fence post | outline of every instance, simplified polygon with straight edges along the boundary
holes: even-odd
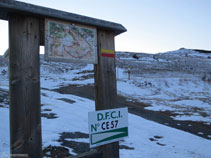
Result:
[[[98,30],[97,37],[98,43],[97,41],[98,51],[98,63],[95,67],[95,89],[96,97],[95,102],[96,110],[112,109],[117,107],[116,100],[117,93],[116,80],[116,70],[114,49],[114,33],[109,31],[106,31]],[[119,156],[119,142],[114,142],[116,143],[112,143],[98,147],[98,150],[101,151],[102,155],[103,158],[118,158]]]
[[[9,75],[10,95],[10,154],[20,154],[22,155],[14,155],[10,157],[16,157],[27,156],[22,154],[27,154],[31,158],[37,158],[41,157],[42,144],[41,137],[41,125],[40,102],[40,72],[39,49],[40,32],[39,25],[39,19],[32,17],[15,14],[11,14],[9,18],[9,48],[10,50],[9,61],[10,77]]]

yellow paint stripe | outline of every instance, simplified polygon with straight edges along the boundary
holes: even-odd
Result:
[[[101,52],[104,53],[110,54],[114,54],[115,51],[113,50],[105,49],[101,49]]]

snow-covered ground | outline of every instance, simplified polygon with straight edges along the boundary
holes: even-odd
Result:
[[[209,123],[211,126],[211,82],[205,82],[199,77],[193,75],[187,74],[184,76],[172,77],[155,75],[154,78],[152,74],[150,77],[148,76],[139,77],[131,75],[131,80],[128,81],[128,74],[124,72],[124,69],[117,70],[119,75],[117,85],[119,94],[135,98],[142,102],[153,105],[145,108],[149,110],[160,111],[170,111],[176,115],[171,117],[177,120],[183,120],[200,121],[205,123]]]
[[[211,141],[205,139],[182,131],[175,129],[150,121],[144,119],[129,113],[129,138],[119,144],[124,145],[135,149],[129,150],[124,149],[120,150],[120,156],[123,158],[131,157],[135,158],[144,157],[162,157],[160,158],[169,157],[179,158],[184,157],[207,157],[207,158],[211,156],[210,149],[211,145]],[[94,111],[94,101],[71,95],[63,95],[52,91],[46,90],[42,90],[42,94],[41,98],[43,106],[42,105],[42,110],[51,109],[51,113],[55,113],[58,118],[52,119],[48,119],[44,117],[42,119],[43,148],[51,145],[58,146],[62,145],[56,140],[58,140],[62,132],[77,132],[88,133],[88,124],[87,119],[89,111]],[[0,108],[1,135],[0,140],[0,153],[9,153],[9,108]],[[70,99],[75,101],[72,105],[61,100],[58,100],[62,98]],[[83,139],[74,139],[74,141],[84,142],[88,143],[88,137]],[[47,87],[44,83],[48,84],[47,80],[41,84],[45,87]],[[71,149],[69,149],[70,153],[74,154]],[[55,87],[59,84],[55,81]],[[53,86],[52,82],[50,86]]]
[[[199,77],[192,74],[178,73],[178,78],[169,74],[165,75],[147,74],[141,76],[137,75],[131,74],[131,80],[128,81],[128,75],[125,68],[117,68],[118,84],[118,93],[138,99],[142,102],[148,103],[152,105],[145,108],[152,110],[163,111],[167,110],[176,114],[173,119],[184,120],[201,121],[207,124],[211,124],[211,102],[210,98],[211,94],[210,82],[205,82]],[[79,65],[75,67],[70,64],[52,63],[54,67],[49,66],[46,62],[41,62],[41,94],[42,112],[46,114],[54,113],[56,117],[52,120],[42,116],[42,128],[43,148],[50,146],[63,146],[68,149],[71,154],[76,155],[73,149],[63,145],[59,140],[62,132],[81,132],[88,135],[88,112],[94,111],[94,101],[73,95],[61,94],[51,90],[69,84],[88,84],[94,82],[93,78],[84,78],[84,74],[91,75],[93,69],[92,65],[83,66]],[[193,158],[210,158],[211,154],[210,150],[211,146],[211,140],[205,139],[189,133],[163,125],[147,120],[129,113],[129,137],[119,143],[130,148],[120,150],[120,158],[138,158],[142,157],[147,158],[170,158]],[[0,105],[0,155],[9,153],[9,111],[7,103],[3,101]],[[1,74],[3,70],[8,71],[6,67],[0,67],[0,89],[4,91],[8,91],[8,74]],[[71,141],[88,143],[88,138],[72,139],[67,138],[66,141]],[[146,57],[145,59],[154,61],[154,58]],[[141,62],[132,58],[130,60],[137,62]],[[71,100],[71,103],[66,102],[65,100]]]
[[[135,54],[138,58],[137,60],[130,55],[119,53],[119,58],[120,58],[118,66],[122,68],[117,68],[117,76],[118,80],[117,85],[119,94],[138,99],[141,102],[152,105],[144,108],[146,109],[156,111],[169,111],[173,114],[172,118],[176,120],[185,120],[202,122],[211,125],[211,54],[201,53],[187,49],[180,49],[180,50],[157,54],[156,55],[146,54]],[[128,70],[131,70],[130,79],[128,81]]]

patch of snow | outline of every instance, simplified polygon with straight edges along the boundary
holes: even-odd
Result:
[[[71,141],[80,142],[89,143],[89,138],[79,138],[75,139],[68,138],[64,139],[67,141]]]
[[[80,72],[87,71],[91,71],[94,69],[92,64],[89,64],[79,69],[70,70],[67,72],[61,72],[58,74],[54,72],[49,72],[49,64],[46,69],[41,66],[41,87],[43,88],[54,89],[71,84],[89,84],[94,82],[94,80],[93,78],[87,79],[80,79],[83,75],[87,75],[91,73],[82,73]],[[68,69],[68,64],[67,67]],[[76,78],[75,80],[73,79]]]
[[[182,100],[174,102],[174,104],[177,104],[183,106],[189,106],[199,108],[209,108],[207,109],[211,108],[211,105],[200,100],[199,100],[193,99],[195,100]]]
[[[155,111],[173,111],[174,109],[174,108],[166,106],[161,106],[157,105],[159,106],[153,106],[145,107],[145,109]]]
[[[184,121],[191,121],[206,122],[210,122],[211,118],[211,116],[205,117],[198,115],[184,115],[186,114],[182,115],[173,116],[171,117],[175,120]]]
[[[179,117],[188,113],[189,116],[193,115],[194,117],[192,121],[202,121],[207,122],[207,121],[211,122],[211,116],[210,118],[211,108],[211,103],[209,99],[211,95],[211,87],[209,83],[204,82],[199,78],[195,76],[190,76],[190,78],[186,76],[177,78],[167,77],[158,76],[154,78],[144,77],[135,77],[133,76],[132,80],[127,81],[127,75],[124,71],[120,69],[120,76],[117,84],[118,92],[121,95],[136,99],[144,103],[152,105],[144,108],[146,109],[156,111],[170,111],[178,115],[178,118],[186,120],[184,117]],[[202,112],[206,115],[201,116]],[[188,118],[191,119],[191,117]]]
[[[4,153],[8,155],[9,155],[10,151],[10,137],[8,136],[10,136],[9,132],[10,134],[9,129],[9,109],[7,108],[0,108],[0,123],[1,121],[0,126],[0,156]]]

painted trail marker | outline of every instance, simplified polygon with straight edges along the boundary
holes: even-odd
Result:
[[[89,132],[90,142],[90,146],[91,148],[94,147],[110,143],[118,141],[123,139],[123,138],[128,136],[128,108],[117,108],[119,109],[100,110],[102,111],[89,112],[88,115]]]

